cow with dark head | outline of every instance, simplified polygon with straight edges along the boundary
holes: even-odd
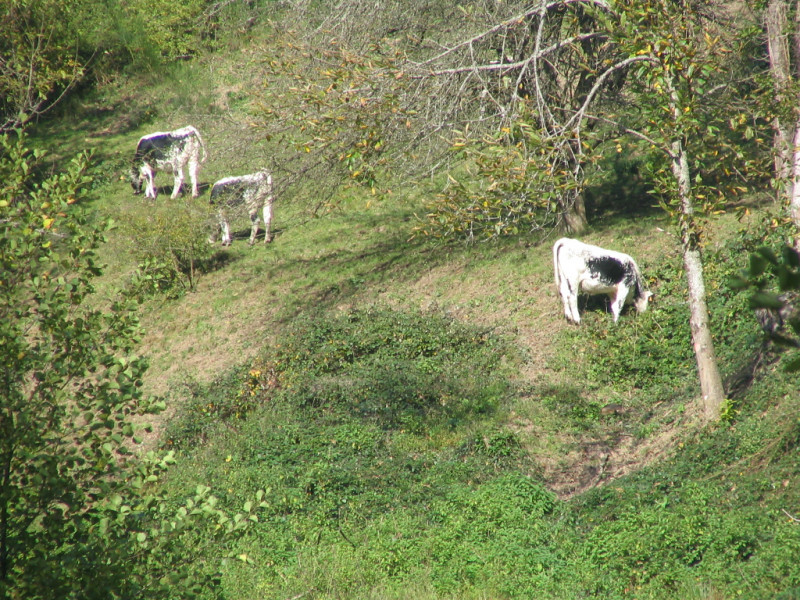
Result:
[[[618,319],[624,304],[633,303],[637,311],[641,313],[647,309],[652,293],[645,290],[639,269],[634,260],[629,255],[587,244],[574,239],[562,238],[556,242],[553,248],[554,267],[556,284],[563,302],[565,315],[568,320],[575,323],[580,323],[577,299],[579,293],[608,295],[611,301],[611,311],[615,323]]]
[[[198,173],[200,165],[206,158],[205,146],[197,129],[191,125],[171,132],[157,132],[144,136],[139,140],[131,168],[131,184],[135,194],[141,193],[143,182],[145,186],[145,197],[156,199],[157,189],[155,185],[155,175],[159,169],[174,173],[174,186],[171,198],[176,198],[184,181],[183,169],[187,166],[192,186],[192,197],[199,196]]]
[[[259,227],[259,210],[262,211],[265,228],[265,243],[271,242],[270,227],[272,218],[273,190],[272,176],[268,171],[264,170],[247,175],[227,177],[219,180],[213,185],[210,196],[210,203],[218,207],[219,229],[222,233],[222,246],[229,246],[232,241],[228,219],[227,210],[243,203],[251,219],[251,235],[249,241],[251,247],[255,242]],[[216,239],[216,231],[209,241],[213,243]]]

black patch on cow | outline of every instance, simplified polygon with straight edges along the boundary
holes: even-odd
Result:
[[[587,266],[594,275],[603,283],[610,286],[618,284],[623,281],[629,284],[633,283],[633,274],[628,265],[615,258],[607,256],[599,256],[601,257],[588,258],[586,261]]]
[[[223,201],[225,205],[232,207],[240,204],[243,200],[245,191],[249,187],[248,183],[240,180],[234,180],[223,184],[215,184],[212,188],[210,196],[210,202],[216,205]]]
[[[158,161],[165,160],[168,156],[169,151],[173,148],[181,146],[185,141],[186,137],[180,137],[169,134],[159,136],[151,137],[141,140],[137,148],[135,158],[140,160],[145,158],[154,159]]]

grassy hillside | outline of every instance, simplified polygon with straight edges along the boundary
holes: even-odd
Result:
[[[165,485],[179,498],[199,483],[210,485],[226,505],[236,506],[264,487],[268,506],[233,547],[219,548],[208,540],[196,541],[197,565],[231,551],[243,558],[226,565],[220,590],[227,598],[739,598],[796,597],[800,592],[800,541],[797,446],[800,439],[797,380],[781,370],[779,357],[765,348],[744,296],[727,288],[726,278],[746,266],[747,251],[769,239],[771,207],[752,204],[750,217],[720,216],[711,222],[705,251],[710,305],[718,351],[731,399],[722,423],[702,428],[678,243],[665,214],[645,208],[632,218],[613,209],[613,198],[598,197],[586,241],[633,254],[658,299],[643,316],[627,311],[615,326],[601,301],[587,303],[581,327],[567,326],[552,280],[551,247],[558,233],[476,245],[444,244],[413,236],[412,227],[438,182],[428,180],[378,196],[343,188],[334,208],[319,211],[301,187],[278,183],[273,244],[248,247],[249,222],[240,214],[232,247],[214,248],[202,262],[195,289],[172,297],[157,293],[141,303],[142,351],[151,362],[145,390],[167,397],[169,406],[144,446],[177,449],[179,460]],[[250,125],[246,78],[257,62],[251,48],[198,60],[157,80],[108,86],[37,130],[37,142],[57,161],[86,146],[96,149],[96,208],[120,224],[103,251],[108,267],[97,291],[108,296],[131,280],[137,247],[149,229],[188,200],[168,200],[169,176],[159,175],[162,192],[155,205],[132,195],[125,175],[139,135],[192,123],[203,133],[210,155],[201,174],[204,190],[197,207],[208,201],[208,186],[222,176],[253,171],[279,152]],[[190,225],[203,234],[208,215]]]

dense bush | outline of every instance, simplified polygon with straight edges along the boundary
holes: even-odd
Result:
[[[331,317],[300,316],[283,334],[274,349],[268,349],[258,366],[239,370],[221,377],[211,386],[189,386],[190,400],[185,419],[172,430],[172,443],[181,443],[222,417],[241,416],[263,403],[278,398],[290,404],[325,413],[354,415],[380,427],[420,432],[428,428],[452,429],[465,420],[492,414],[513,389],[504,375],[504,358],[511,349],[502,339],[474,328],[467,327],[444,315],[403,312],[376,306]]]
[[[207,240],[212,230],[213,217],[206,200],[185,197],[180,200],[156,203],[144,212],[131,212],[121,227],[130,243],[130,254],[138,265],[129,282],[127,292],[132,296],[139,299],[155,294],[163,294],[174,298],[189,290],[193,290],[203,267],[207,264],[215,249]]]
[[[148,362],[134,352],[141,333],[133,304],[122,300],[100,298],[93,285],[102,274],[98,253],[110,224],[90,212],[88,201],[87,154],[80,155],[59,173],[41,175],[41,153],[28,151],[24,134],[0,137],[0,368],[0,581],[0,598],[174,598],[174,587],[181,587],[181,597],[190,598],[201,592],[213,593],[226,542],[250,523],[259,504],[249,499],[242,512],[232,516],[220,508],[209,487],[198,483],[180,490],[181,498],[166,500],[155,484],[174,461],[174,454],[137,456],[133,450],[141,441],[142,419],[164,408],[163,402],[142,393],[142,378]],[[183,547],[211,545],[206,562],[188,564]]]
[[[744,507],[741,502],[757,486],[752,479],[738,477],[734,486],[712,481],[682,484],[673,479],[675,472],[668,468],[646,472],[627,480],[625,485],[590,493],[574,507],[588,516],[578,527],[586,527],[585,537],[572,540],[566,546],[574,544],[572,557],[564,571],[574,581],[577,593],[608,598],[679,598],[698,592],[700,582],[712,589],[737,589],[740,596],[750,598],[769,597],[776,592],[795,586],[800,573],[793,558],[800,540],[800,531],[781,515],[777,507]],[[678,461],[673,466],[680,468],[684,466]]]

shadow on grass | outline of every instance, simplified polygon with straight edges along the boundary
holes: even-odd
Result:
[[[241,257],[234,255],[222,248],[220,248],[209,257],[205,259],[197,261],[195,266],[200,272],[205,274],[220,270],[230,266],[241,260]]]
[[[409,222],[414,212],[409,210],[391,215],[360,214],[354,213],[347,216],[346,229],[342,229],[341,220],[314,237],[313,243],[320,248],[320,255],[311,257],[289,256],[281,261],[281,271],[302,274],[303,278],[291,282],[292,289],[279,319],[289,320],[312,306],[317,310],[329,309],[349,302],[365,289],[381,290],[384,284],[391,283],[391,289],[401,289],[404,284],[414,284],[431,271],[446,265],[465,264],[472,259],[487,260],[487,245],[469,246],[462,243],[443,244],[426,238],[410,239],[409,228],[391,226]],[[515,238],[493,241],[491,253],[519,250],[520,240]]]

